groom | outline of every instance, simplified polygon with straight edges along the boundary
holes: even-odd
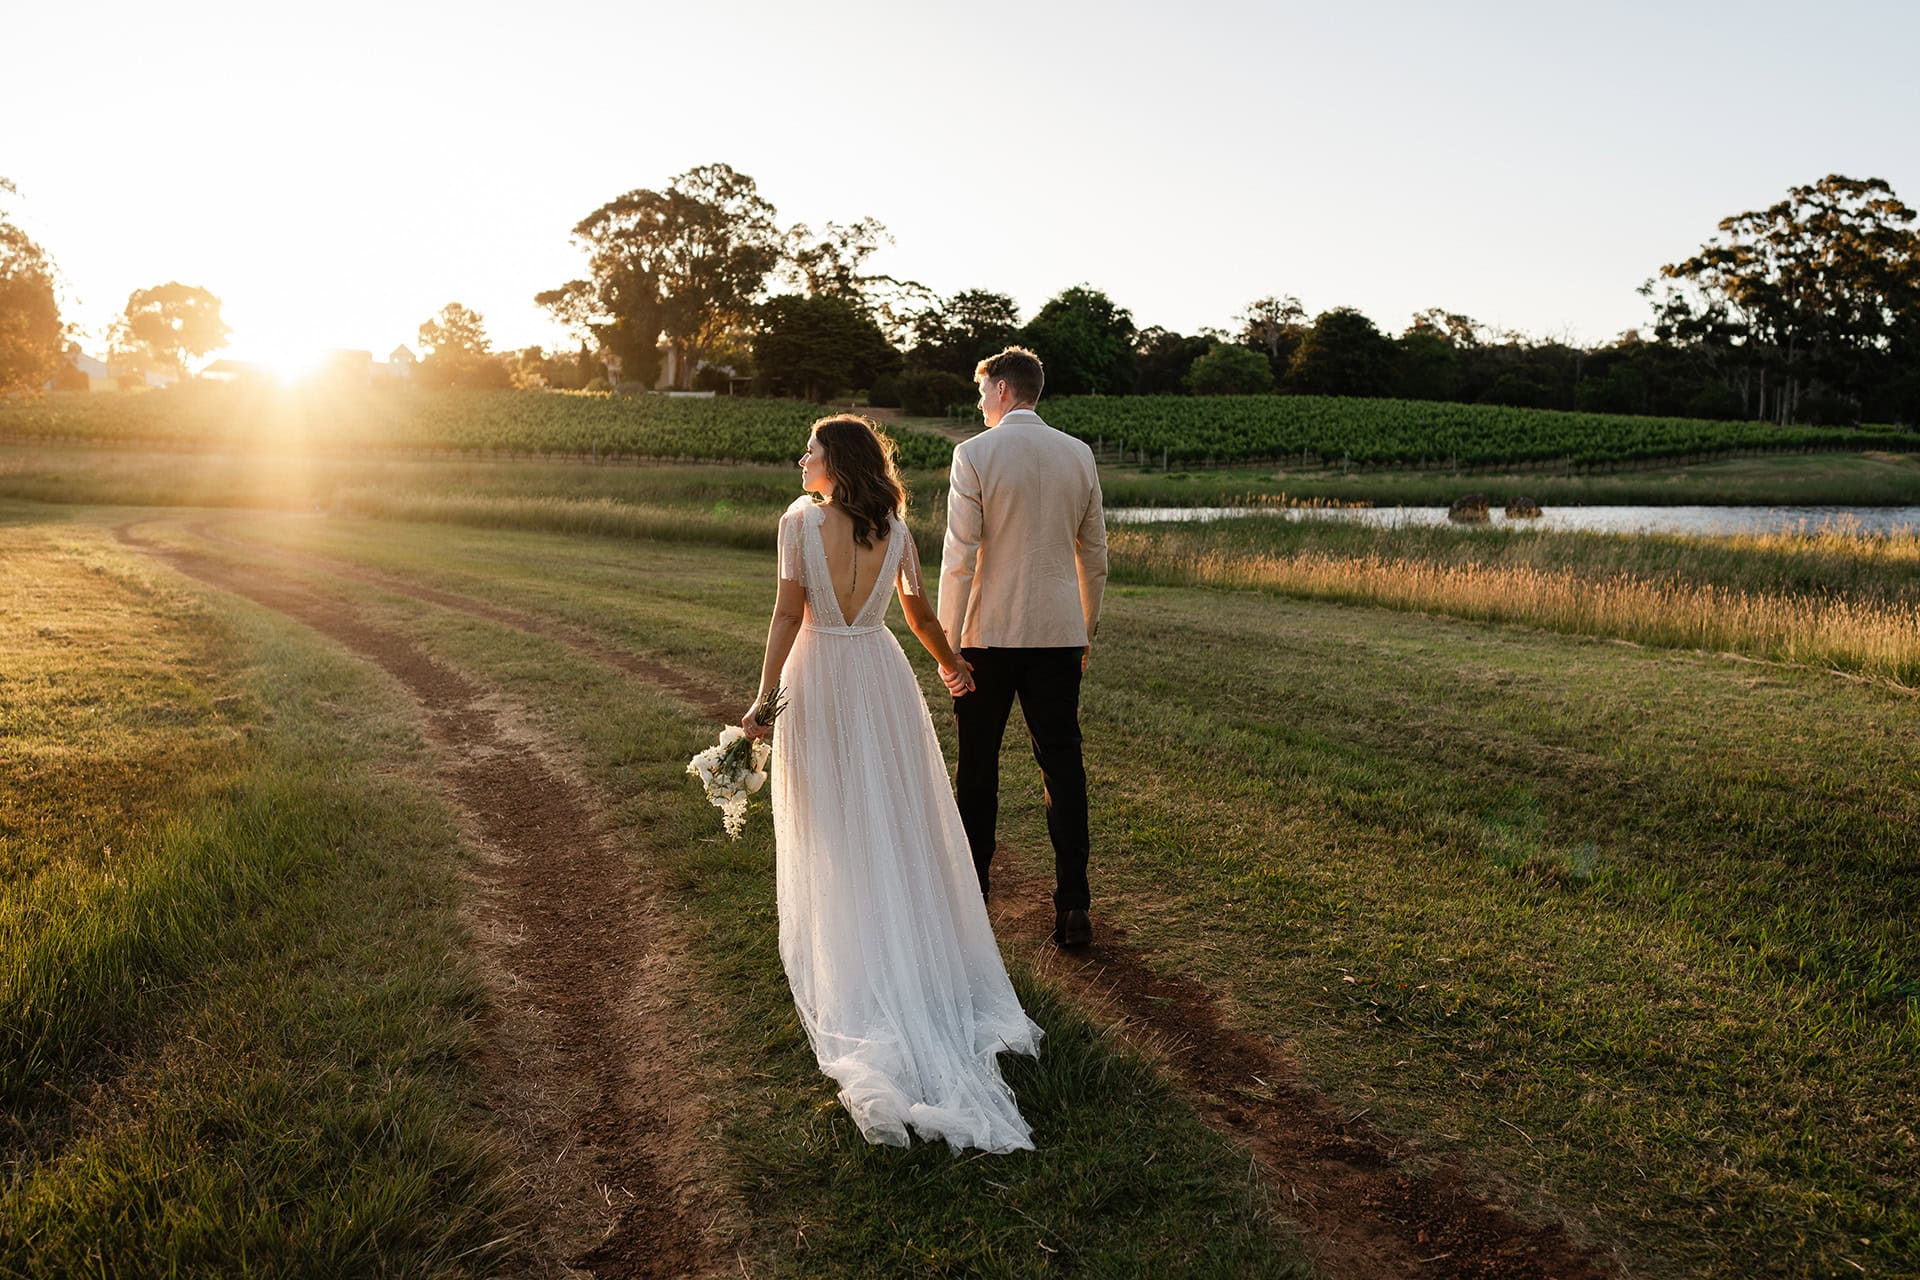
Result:
[[[1098,617],[1108,567],[1101,492],[1094,456],[1084,443],[1048,426],[1034,410],[1044,381],[1042,362],[1033,352],[1013,346],[977,365],[979,404],[987,429],[954,448],[937,612],[949,643],[970,670],[975,688],[967,692],[960,672],[942,674],[953,696],[959,739],[956,797],[983,893],[987,893],[998,809],[998,766],[1003,732],[1016,697],[1043,777],[1048,828],[1055,855],[1055,944],[1071,948],[1090,944],[1087,795],[1078,718],[1079,691]]]

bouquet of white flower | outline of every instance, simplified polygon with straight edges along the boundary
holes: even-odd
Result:
[[[738,839],[743,829],[751,796],[765,784],[772,746],[766,739],[750,740],[739,726],[729,726],[722,730],[717,744],[698,753],[690,760],[686,772],[700,780],[709,803],[722,809],[724,830],[730,839]],[[778,686],[755,709],[755,719],[770,728],[786,704]]]

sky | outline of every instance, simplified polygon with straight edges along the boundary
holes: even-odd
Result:
[[[1920,40],[1920,7],[1907,4],[1508,3],[949,3],[509,4],[185,3],[31,7],[10,15],[0,99],[0,170],[21,192],[4,207],[56,260],[65,311],[92,350],[134,290],[176,279],[221,297],[235,356],[293,365],[330,347],[389,351],[450,300],[481,311],[496,348],[571,343],[531,298],[585,272],[571,226],[612,197],[718,161],[752,176],[785,225],[877,217],[895,238],[873,266],[947,294],[978,287],[1013,295],[1025,317],[1066,286],[1093,284],[1148,326],[1229,328],[1252,299],[1294,293],[1311,312],[1353,305],[1391,333],[1434,305],[1535,336],[1599,343],[1647,320],[1636,286],[1714,235],[1717,222],[1831,173],[1880,178],[1920,206],[1920,108],[1909,61]]]

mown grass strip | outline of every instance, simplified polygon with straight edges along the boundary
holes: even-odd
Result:
[[[725,502],[705,507],[671,503],[637,504],[602,498],[582,500],[568,498],[436,495],[356,490],[340,493],[335,506],[342,514],[369,518],[507,529],[536,529],[561,533],[666,541],[703,542],[715,545],[754,549],[773,546],[781,509],[740,510]],[[944,514],[912,510],[908,520],[918,548],[936,557],[945,528]]]

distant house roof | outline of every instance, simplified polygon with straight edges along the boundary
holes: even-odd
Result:
[[[110,372],[107,364],[89,355],[76,347],[68,352],[69,363],[80,372],[92,377],[108,377]]]
[[[395,348],[388,356],[388,362],[416,363],[416,358],[413,352],[403,344]]]

